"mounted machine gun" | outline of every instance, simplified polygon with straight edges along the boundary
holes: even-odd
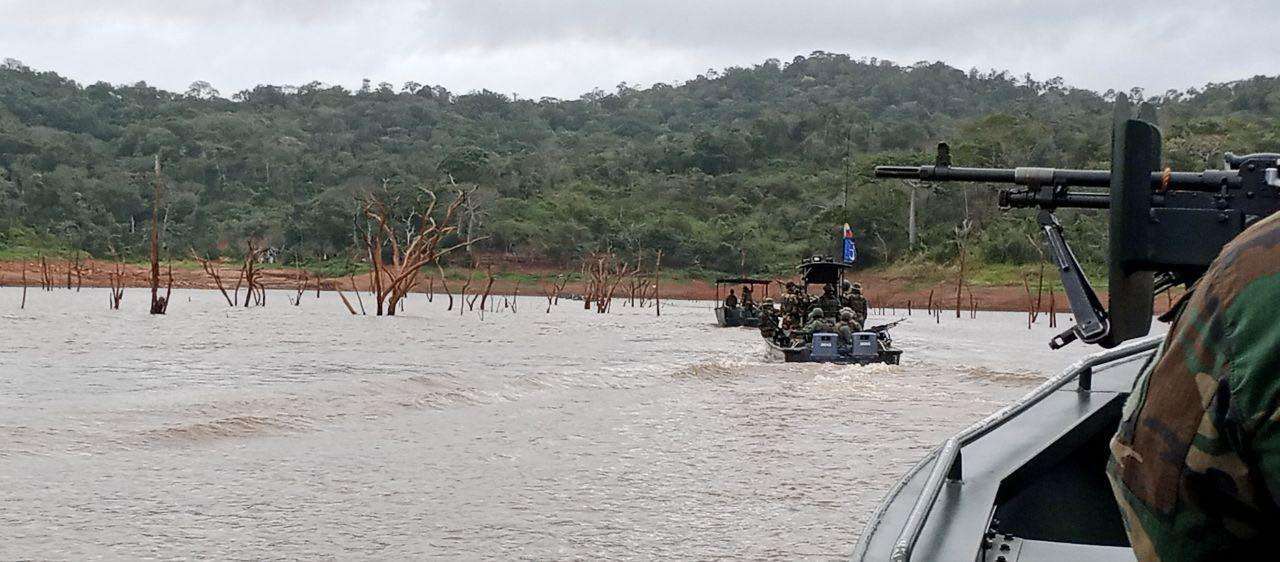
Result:
[[[1161,165],[1161,135],[1152,105],[1142,103],[1136,119],[1130,118],[1130,104],[1122,97],[1118,104],[1112,138],[1112,170],[1084,170],[1026,167],[1009,169],[952,167],[947,143],[940,144],[934,166],[879,166],[874,176],[937,182],[981,182],[1017,185],[1000,191],[999,202],[1002,208],[1037,208],[1037,218],[1059,272],[1077,324],[1052,339],[1049,345],[1056,350],[1077,339],[1108,348],[1149,333],[1155,295],[1178,285],[1191,286],[1206,270],[1225,245],[1246,228],[1280,209],[1280,154],[1225,155],[1225,169],[1177,173]],[[1054,213],[1059,208],[1107,209],[1110,215],[1108,269],[1109,306],[1105,308],[1082,270]]]

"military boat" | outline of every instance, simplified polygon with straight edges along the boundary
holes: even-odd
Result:
[[[753,301],[749,304],[740,300],[732,307],[726,305],[725,301],[720,297],[725,286],[764,287],[764,295],[767,299],[772,281],[763,279],[738,277],[740,278],[719,278],[715,280],[717,306],[715,310],[717,323],[721,327],[760,327],[760,304]]]
[[[1039,208],[1038,220],[1072,306],[1075,325],[1049,342],[1056,349],[1078,340],[1108,349],[1083,359],[1022,398],[944,442],[909,470],[868,520],[853,554],[856,560],[1000,562],[1059,561],[1119,562],[1136,560],[1106,473],[1110,441],[1119,426],[1123,405],[1140,373],[1159,355],[1160,337],[1150,335],[1154,295],[1175,285],[1192,286],[1226,244],[1248,226],[1280,209],[1280,154],[1226,155],[1226,169],[1189,173],[1162,168],[1154,108],[1143,103],[1135,120],[1122,96],[1112,134],[1112,170],[1014,169],[953,168],[944,143],[934,166],[877,168],[876,176],[937,182],[958,181],[1017,184],[999,194],[1002,206]],[[1105,309],[1080,267],[1053,213],[1057,208],[1109,209],[1108,283],[1111,302]],[[1079,188],[1110,188],[1106,191],[1087,191]]]
[[[896,322],[853,333],[853,341],[849,343],[841,343],[838,334],[819,332],[812,335],[811,341],[789,346],[773,340],[765,340],[771,349],[782,356],[785,362],[815,362],[864,365],[874,363],[899,364],[902,350],[893,348],[888,329],[899,322]]]
[[[792,342],[789,336],[765,340],[775,354],[781,355],[786,362],[815,362],[849,364],[867,364],[874,363],[899,364],[902,351],[893,347],[889,330],[898,324],[901,320],[852,333],[852,341],[841,342],[838,333],[818,332],[802,342]],[[834,287],[837,299],[843,297],[845,274],[852,266],[846,263],[818,256],[806,260],[798,266],[803,291],[807,296],[810,286]]]

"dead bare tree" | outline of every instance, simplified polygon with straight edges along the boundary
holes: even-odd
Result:
[[[333,286],[345,306],[352,315],[356,315],[357,313],[343,292],[339,284],[336,281]],[[357,292],[358,295],[358,289]]]
[[[47,291],[52,291],[53,284],[48,264],[46,259],[41,253],[40,257],[41,267],[41,278],[42,290]]]
[[[192,258],[200,264],[204,272],[212,278],[216,286],[230,307],[236,306],[235,300],[227,292],[221,277],[221,274],[217,266],[218,264],[211,259],[201,257],[191,248],[190,253]],[[237,283],[237,299],[238,297],[238,290],[239,280]]]
[[[555,291],[553,297],[553,304],[558,306],[558,300],[570,280],[570,275],[560,275],[554,284]]]
[[[1050,286],[1049,293],[1049,327],[1054,328],[1058,327],[1057,318],[1055,291],[1053,286]]]
[[[20,305],[20,309],[25,309],[25,305],[27,293],[26,261],[24,260],[22,263],[22,296]]]
[[[570,276],[565,274],[558,274],[553,281],[549,282],[543,279],[539,280],[544,296],[547,300],[547,304],[546,313],[549,314],[553,305],[557,305],[559,296],[569,281]]]
[[[631,269],[627,263],[622,263],[619,268],[614,274],[614,279],[610,285],[605,297],[604,304],[604,311],[608,312],[611,308],[615,294],[620,284],[625,280],[635,276],[637,272]]]
[[[520,287],[522,281],[521,279],[517,279],[514,287],[511,304],[511,309],[513,314],[518,313],[518,302]]]
[[[114,265],[114,271],[109,274],[110,288],[110,298],[109,303],[111,309],[118,310],[123,297],[123,267],[118,261]]]
[[[123,264],[113,245],[110,249],[113,259],[113,271],[109,272],[109,282],[110,286],[109,301],[110,308],[114,310],[118,310],[123,296]]]
[[[628,294],[627,301],[627,305],[633,307],[637,307],[637,297],[639,297],[639,305],[643,307],[644,291],[648,278],[641,274],[643,267],[643,251],[639,251],[637,254],[632,276],[627,281]]]
[[[546,298],[547,302],[545,313],[549,314],[552,306],[555,293],[554,284],[552,283],[547,283],[544,278],[539,278],[539,285],[542,291],[543,296]]]
[[[163,301],[158,295],[160,282],[159,231],[160,226],[159,213],[163,191],[163,181],[159,154],[156,154],[154,160],[154,176],[153,180],[154,194],[151,218],[150,247],[150,288],[151,292],[150,315],[161,315],[166,313],[168,304],[167,296]]]
[[[967,218],[955,230],[958,253],[958,270],[955,307],[955,314],[957,319],[961,318],[962,302],[962,294],[965,284],[966,264],[968,237],[971,230],[972,224]]]
[[[84,262],[81,256],[81,251],[77,249],[75,255],[74,266],[75,266],[76,290],[78,293],[82,288],[84,269]]]
[[[172,262],[167,262],[167,281],[165,295],[163,298],[164,307],[160,314],[167,312],[167,307],[171,300],[171,294],[173,283],[172,266]]]
[[[458,210],[466,201],[471,192],[455,191],[455,198],[445,209],[440,219],[436,219],[438,198],[432,190],[421,188],[426,203],[423,209],[414,213],[419,217],[417,227],[407,230],[402,244],[392,208],[377,195],[371,194],[366,197],[363,212],[373,227],[366,231],[365,242],[368,255],[372,264],[377,315],[394,315],[398,303],[416,286],[423,267],[456,250],[469,247],[483,238],[470,237],[450,246],[442,247],[445,238],[458,230]]]
[[[1027,298],[1027,325],[1028,329],[1031,329],[1033,324],[1036,320],[1038,308],[1031,291],[1029,281],[1030,274],[1024,274],[1023,277],[1024,290]]]
[[[238,300],[239,290],[242,283],[246,286],[246,292],[243,304],[246,308],[253,304],[265,307],[265,288],[259,280],[260,268],[257,267],[267,250],[265,247],[260,247],[258,241],[250,239],[246,241],[246,249],[234,293]]]
[[[451,311],[454,305],[454,298],[447,284],[447,276],[439,260],[435,260],[435,264],[439,273],[442,287],[449,300],[447,311]]]
[[[621,283],[635,275],[637,271],[631,268],[631,264],[619,259],[612,253],[602,253],[585,260],[588,265],[586,269],[589,278],[586,300],[588,310],[594,304],[597,313],[605,313],[609,311],[617,290]]]
[[[352,285],[352,289],[355,294],[357,298],[361,313],[361,315],[366,315],[367,313],[362,300],[358,286],[355,279],[354,274],[350,274],[350,280]]]
[[[582,296],[583,298],[583,306],[584,310],[590,310],[594,297],[594,276],[591,272],[590,263],[588,259],[584,258],[582,263],[580,277],[584,283]]]
[[[469,269],[467,279],[461,288],[459,297],[461,302],[459,306],[460,314],[462,313],[462,306],[467,305],[470,309],[474,309],[474,298],[468,303],[466,296],[467,290],[473,281],[475,272],[475,264]]]
[[[488,300],[490,293],[495,281],[495,277],[492,269],[492,265],[486,266],[486,284],[480,299],[480,303],[481,311],[483,312],[485,308],[485,304]]]
[[[308,274],[304,271],[300,273],[300,278],[296,290],[296,296],[292,301],[293,306],[299,306],[302,298],[307,288],[308,278]]]
[[[655,261],[655,266],[653,274],[653,298],[655,303],[656,315],[661,316],[661,302],[659,292],[660,266],[661,266],[662,250],[657,250]]]

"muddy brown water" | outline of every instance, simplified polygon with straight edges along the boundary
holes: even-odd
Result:
[[[122,311],[108,311],[106,290],[29,292],[26,310],[19,310],[20,289],[0,288],[0,559],[177,558],[294,559],[516,558],[837,558],[850,553],[866,518],[900,475],[941,440],[1031,389],[1086,351],[1050,352],[1044,344],[1054,332],[1043,322],[1029,331],[1021,314],[982,312],[976,320],[944,315],[939,324],[918,311],[893,333],[905,352],[902,366],[838,366],[780,363],[752,330],[716,328],[707,303],[664,302],[661,320],[649,309],[620,308],[601,316],[566,301],[545,315],[543,299],[521,299],[519,313],[458,314],[415,294],[398,318],[351,317],[333,293],[289,307],[285,292],[272,293],[266,309],[228,309],[215,291],[177,291],[167,317],[147,316],[144,290],[128,290]]]

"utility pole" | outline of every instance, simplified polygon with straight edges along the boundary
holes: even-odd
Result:
[[[852,126],[851,124],[846,134],[846,154],[844,170],[844,183],[843,190],[842,217],[844,222],[848,223],[849,219],[847,209],[849,187],[851,172],[851,164],[853,151],[852,148]]]
[[[913,249],[916,245],[917,239],[916,212],[916,185],[912,182],[908,182],[909,204],[908,230],[909,242],[909,247]]]

